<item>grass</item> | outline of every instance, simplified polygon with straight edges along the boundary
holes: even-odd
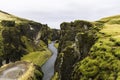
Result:
[[[22,36],[21,39],[21,41],[25,44],[26,48],[26,52],[27,50],[28,54],[24,55],[23,56],[21,59],[21,61],[32,62],[27,71],[28,72],[23,73],[25,74],[21,76],[23,77],[21,77],[17,80],[37,80],[36,75],[37,73],[38,77],[40,74],[42,77],[42,73],[38,70],[37,71],[34,65],[35,63],[37,66],[41,66],[40,67],[48,60],[52,53],[48,50],[47,45],[42,41],[41,40],[39,44],[35,46],[32,40],[28,39],[26,36]],[[0,17],[1,15],[0,19],[0,23],[2,20],[10,20],[15,21],[16,25],[14,26],[16,26],[20,23],[24,23],[33,22],[33,21],[17,17],[13,15],[0,11]],[[3,51],[2,50],[2,41],[3,43],[2,38],[2,30],[6,27],[0,25],[0,46],[1,44],[0,51],[0,56],[1,56]]]
[[[102,32],[108,35],[116,36],[120,35],[120,25],[116,24],[111,25],[109,24],[105,24],[104,28],[99,32]]]
[[[50,44],[52,42],[49,38],[48,40],[48,44]]]
[[[101,19],[104,21],[105,21],[103,28],[100,31],[101,34],[102,32],[102,35],[98,33],[99,37],[99,38],[92,47],[89,53],[90,53],[89,56],[88,56],[82,60],[78,62],[74,68],[74,72],[72,73],[74,73],[73,80],[77,80],[78,78],[76,77],[80,76],[79,78],[82,80],[87,80],[91,79],[96,80],[120,80],[120,66],[119,68],[120,64],[120,26],[117,21],[118,20],[120,19],[120,15],[118,16]],[[116,19],[116,24],[115,22],[113,23],[112,21],[115,21]],[[113,19],[114,17],[114,20]]]
[[[34,47],[33,46],[26,36],[22,36],[21,39],[22,43],[23,41],[25,45],[26,45],[27,49],[29,52],[33,52],[34,51]]]
[[[23,61],[31,62],[39,66],[41,66],[48,60],[51,55],[51,52],[50,51],[46,49],[46,51],[40,51],[32,52],[28,54],[23,56],[22,58],[22,62]]]
[[[58,72],[55,72],[55,73],[51,80],[59,80],[59,77],[58,74],[59,76]]]
[[[22,23],[20,22],[28,23],[26,22],[31,21],[23,18],[20,18],[16,16],[12,15],[2,11],[0,11],[0,22],[3,20],[13,20],[17,23]]]
[[[112,16],[100,19],[100,21],[104,21],[107,22],[115,20],[119,20],[120,19],[120,15],[114,15],[116,16]]]
[[[59,45],[59,43],[56,43],[54,45],[57,49]]]

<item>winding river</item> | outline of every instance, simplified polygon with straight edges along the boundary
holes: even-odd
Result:
[[[50,80],[51,78],[54,74],[54,66],[57,55],[57,50],[54,46],[55,42],[54,41],[52,42],[48,45],[48,47],[51,51],[53,54],[48,60],[42,67],[42,70],[44,74],[43,80]]]

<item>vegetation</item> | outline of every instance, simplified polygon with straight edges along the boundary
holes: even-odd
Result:
[[[50,31],[50,28],[46,25],[25,19],[21,18],[15,16],[2,11],[0,11],[0,44],[1,45],[0,50],[0,66],[2,65],[2,61],[5,60],[6,60],[7,63],[11,62],[22,61],[31,62],[31,65],[28,71],[19,79],[22,80],[41,80],[42,76],[43,76],[41,70],[39,70],[40,68],[46,61],[51,55],[51,53],[48,49],[47,47],[48,41],[48,36],[50,36],[48,32]],[[38,67],[39,66],[38,70],[36,67]],[[36,65],[34,66],[32,66],[32,65]],[[9,67],[9,64],[8,65]]]
[[[113,19],[116,18],[118,19],[118,17],[110,17],[108,18],[102,19],[103,21],[107,21],[107,23],[104,23],[104,25],[102,29],[101,29],[99,33],[98,31],[99,38],[91,48],[89,52],[89,56],[88,56],[82,60],[77,63],[74,67],[73,73],[72,76],[72,80],[79,80],[77,79],[86,80],[90,79],[95,80],[119,80],[120,78],[119,79],[120,67],[119,69],[120,64],[120,60],[119,56],[120,50],[119,51],[120,47],[120,44],[119,46],[120,40],[120,28],[119,24],[116,23],[116,24],[110,22],[109,24],[109,21],[115,20]]]
[[[64,22],[60,25],[61,29],[62,30],[52,29],[51,29],[46,25],[32,21],[31,21],[17,17],[2,11],[0,11],[0,46],[0,65],[2,65],[2,61],[5,60],[9,63],[9,61],[10,61],[14,62],[18,60],[27,62],[31,62],[30,63],[28,70],[18,79],[21,80],[41,80],[43,75],[40,69],[40,68],[48,59],[51,56],[51,52],[48,50],[47,45],[52,41],[53,41],[57,40],[54,46],[57,48],[59,53],[55,63],[55,74],[52,78],[52,80],[59,80],[57,79],[64,80],[120,80],[120,67],[119,69],[120,63],[120,15],[105,18],[98,20],[100,21],[91,22],[80,20],[76,20],[73,22]],[[1,71],[5,68],[1,68],[0,71]],[[5,66],[10,66],[9,64]]]
[[[23,61],[31,62],[37,65],[41,66],[48,60],[51,55],[51,52],[48,50],[44,51],[40,51],[32,52],[26,55],[25,54],[22,58],[22,62]]]
[[[59,45],[59,43],[56,43],[54,45],[57,49]]]
[[[59,80],[59,77],[57,76],[59,76],[57,71],[52,78],[51,80]]]

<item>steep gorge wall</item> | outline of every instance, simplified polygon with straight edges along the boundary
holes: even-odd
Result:
[[[120,21],[120,16],[118,15],[119,16],[114,16],[106,18],[104,18],[98,21],[94,22],[79,21],[75,21],[70,23],[66,23],[66,22],[61,24],[61,31],[59,44],[58,51],[59,52],[58,55],[55,66],[55,74],[52,79],[53,80],[120,80],[120,38],[120,25],[119,19]]]
[[[46,44],[47,46],[48,44],[48,40],[49,32],[50,28],[46,25],[43,25],[43,24],[30,21],[26,23],[22,22],[24,23],[15,24],[11,25],[13,22],[14,21],[3,20],[5,21],[1,21],[1,25],[2,27],[1,32],[1,36],[2,40],[1,43],[3,43],[2,48],[4,49],[1,49],[2,51],[1,50],[2,54],[1,60],[0,62],[2,66],[2,61],[6,60],[6,63],[18,61],[16,60],[20,60],[23,55],[33,51],[36,51],[43,48],[39,46],[40,40],[44,41]]]
[[[58,52],[59,52],[58,55],[55,65],[55,73],[60,80],[70,80],[74,65],[80,60],[84,59],[87,55],[88,56],[89,51],[91,47],[95,42],[97,40],[97,36],[96,34],[98,30],[99,32],[99,30],[95,25],[91,23],[86,21],[76,20],[76,21],[69,23],[65,22],[61,24],[60,39],[59,43]],[[53,80],[54,80],[54,77],[56,77],[56,75],[53,77]]]
[[[31,61],[27,61],[27,59],[31,60],[31,57],[33,57],[33,59],[31,64],[35,65],[33,66],[29,66],[30,70],[25,73],[20,79],[21,80],[41,80],[43,76],[43,74],[41,70],[41,65],[49,58],[51,54],[49,50],[47,48],[48,43],[49,39],[51,33],[50,32],[51,29],[46,25],[39,23],[31,21],[24,22],[24,21],[20,23],[16,23],[15,21],[11,20],[2,20],[0,26],[0,45],[1,43],[0,52],[0,66],[4,65],[3,64],[3,62],[7,63],[7,66],[9,66],[12,64],[8,64],[8,63],[19,61],[24,61],[31,62]],[[38,59],[35,59],[41,57],[39,58],[42,58],[37,60],[42,60],[39,62],[40,61],[35,61]],[[34,57],[37,53],[38,55],[38,57]],[[49,56],[45,58],[44,59],[44,55]],[[13,65],[17,65],[14,63],[13,63]],[[0,68],[1,71],[3,69],[1,68]],[[30,57],[29,55],[30,53]],[[24,60],[23,58],[24,56]],[[31,55],[32,53],[32,56]]]
[[[89,56],[85,57],[84,59],[77,62],[74,66],[74,68],[71,76],[71,80],[120,80],[120,57],[119,59],[120,51],[120,28],[119,21],[120,17],[118,16],[114,16],[112,17],[104,18],[99,21],[95,22],[96,23],[100,23],[95,25],[97,25],[97,27],[101,26],[101,30],[97,32],[97,36],[98,38],[94,45],[93,45],[89,51]]]

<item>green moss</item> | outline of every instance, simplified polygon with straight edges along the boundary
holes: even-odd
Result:
[[[59,80],[59,77],[58,72],[55,72],[55,73],[51,80]]]
[[[46,49],[46,51],[42,51],[30,52],[29,54],[25,55],[22,57],[22,61],[25,61],[32,62],[37,65],[41,66],[48,60],[51,55],[51,52],[50,51]]]
[[[50,38],[49,40],[48,38],[48,44],[52,43],[51,42]]]
[[[54,45],[57,49],[59,45],[59,43],[56,43]]]
[[[89,52],[89,56],[88,56],[82,60],[77,63],[74,68],[72,76],[72,80],[90,80],[88,79],[97,80],[116,80],[117,77],[118,79],[119,80],[119,76],[120,68],[119,69],[120,63],[120,50],[119,46],[120,40],[120,36],[119,38],[120,34],[119,25],[109,25],[105,23],[103,24],[106,25],[102,28],[101,28],[100,32],[97,33],[98,38],[99,38],[91,48]]]
[[[98,64],[96,60],[92,60],[89,58],[84,59],[87,61],[82,60],[84,61],[82,63],[81,61],[82,66],[79,67],[79,68],[81,72],[84,76],[90,77],[94,76],[98,73],[99,69],[97,65]],[[83,65],[83,64],[84,64],[85,65]]]
[[[44,76],[43,75],[43,73],[36,69],[35,69],[34,73],[36,78],[37,78],[36,80],[40,79],[38,78],[40,77]]]
[[[114,48],[113,52],[115,56],[120,58],[120,47],[119,47],[115,49]]]
[[[29,52],[35,51],[34,50],[33,45],[31,43],[32,41],[25,36],[22,36],[21,39],[21,41],[25,44],[26,48],[28,51]]]

